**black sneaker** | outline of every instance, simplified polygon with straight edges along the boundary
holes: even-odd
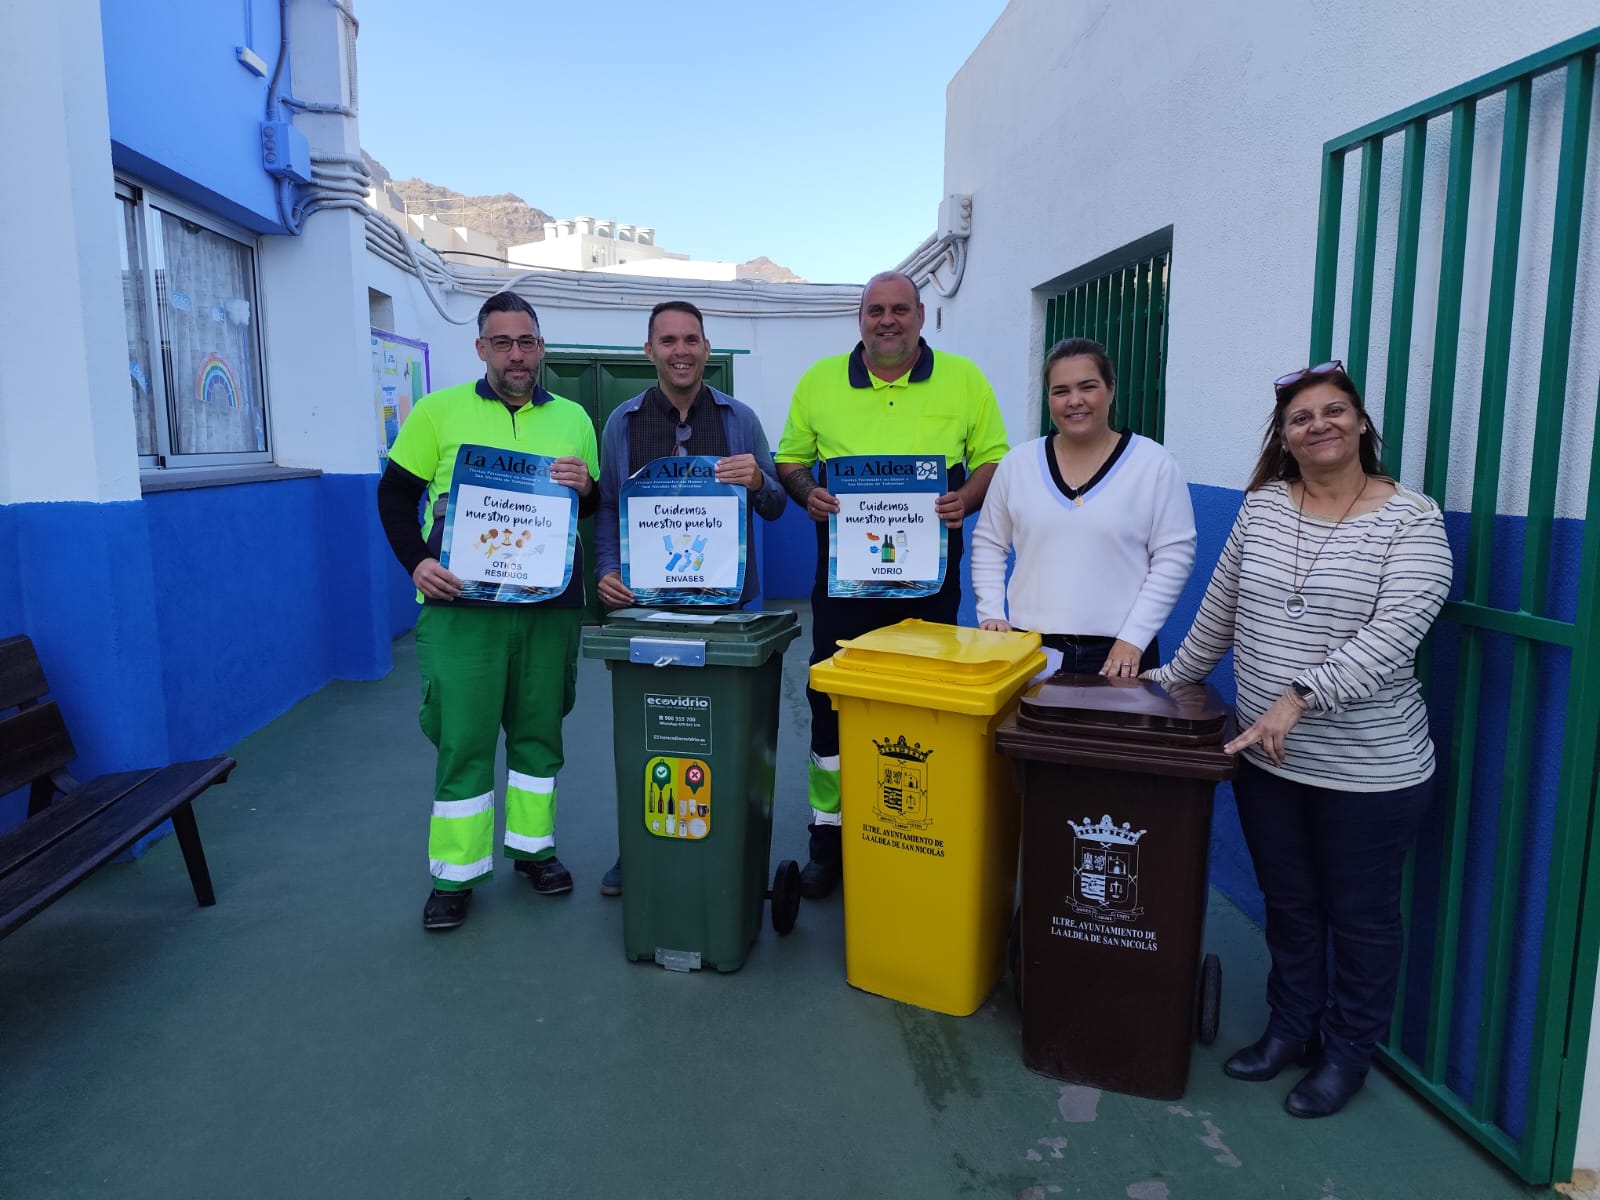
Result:
[[[464,923],[472,898],[472,889],[447,890],[433,889],[426,903],[423,915],[423,925],[426,930],[446,930],[455,928]]]
[[[614,897],[622,895],[623,889],[623,882],[621,862],[619,857],[615,864],[605,872],[600,885],[600,892],[603,896]]]
[[[534,891],[543,895],[555,895],[571,892],[573,888],[572,874],[555,856],[535,860],[519,859],[515,861],[514,870],[529,877]]]

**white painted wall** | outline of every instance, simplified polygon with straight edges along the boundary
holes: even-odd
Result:
[[[130,400],[104,67],[98,0],[62,0],[55,4],[0,5],[0,111],[14,117],[0,123],[0,158],[7,178],[24,187],[31,215],[29,235],[10,239],[0,262],[0,328],[5,334],[5,354],[0,357],[0,502],[125,500],[139,498],[136,436]]]
[[[956,298],[924,297],[942,306],[948,345],[979,360],[994,383],[1014,438],[1037,429],[1044,286],[1065,273],[1169,224],[1174,225],[1166,439],[1192,481],[1239,488],[1248,475],[1271,404],[1270,380],[1306,363],[1322,145],[1328,140],[1590,28],[1597,18],[1591,0],[1560,0],[1519,7],[1515,21],[1493,0],[1350,1],[1336,6],[1305,0],[1245,0],[1218,7],[1163,0],[1134,3],[1013,0],[948,88],[945,192],[974,195],[968,271]],[[1543,181],[1530,192],[1524,234],[1542,252],[1524,252],[1509,428],[1519,430],[1534,391],[1555,156],[1550,146],[1560,105],[1544,85],[1536,90],[1532,160]],[[1468,280],[1458,392],[1468,409],[1477,398],[1486,278]],[[1592,428],[1600,343],[1582,338],[1571,386],[1575,443]],[[1498,158],[1497,108],[1480,109],[1476,190],[1492,198]],[[1392,266],[1399,145],[1385,151],[1387,188],[1379,250],[1379,281]],[[1432,341],[1431,298],[1419,304],[1412,356],[1413,398],[1426,383]],[[1577,328],[1595,325],[1597,280],[1595,236],[1587,236]],[[1352,157],[1347,174],[1342,305],[1347,303],[1359,163]],[[1527,478],[1511,460],[1527,451],[1512,433],[1501,512],[1519,512]],[[1561,513],[1580,514],[1587,470],[1563,465]],[[1434,137],[1429,175],[1430,199],[1441,193],[1443,130]],[[1438,219],[1425,223],[1421,275],[1437,264]],[[1469,237],[1478,250],[1492,243],[1492,219],[1475,210]],[[1476,427],[1464,419],[1457,426],[1455,459],[1469,455]],[[1469,474],[1452,474],[1449,505],[1465,507]],[[1371,362],[1381,368],[1388,344],[1382,319],[1374,335]],[[1414,437],[1401,474],[1414,481],[1422,468]],[[1382,387],[1369,385],[1371,406],[1382,414]],[[1377,312],[1387,313],[1387,283],[1379,282]],[[1346,321],[1335,329],[1335,354],[1342,356]]]
[[[266,365],[273,458],[280,466],[317,468],[332,473],[370,474],[377,469],[378,422],[372,395],[364,215],[358,211],[330,209],[307,216],[298,237],[267,237],[259,240],[259,267],[264,315]],[[348,95],[343,21],[337,9],[328,4],[298,4],[292,10],[291,66],[297,95],[327,103],[338,102]],[[357,122],[336,114],[300,113],[295,120],[317,154],[359,156]]]

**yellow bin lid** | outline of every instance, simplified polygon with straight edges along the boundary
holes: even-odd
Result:
[[[811,687],[831,695],[849,695],[981,716],[999,711],[1046,663],[1038,633],[996,632],[911,619],[840,642],[837,654],[811,668]]]

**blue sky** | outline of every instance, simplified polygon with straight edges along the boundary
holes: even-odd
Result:
[[[901,259],[934,230],[942,188],[945,87],[1005,6],[1004,0],[815,0],[807,4],[752,4],[745,0],[508,4],[476,0],[372,0],[359,6],[359,103],[363,147],[397,177],[417,176],[468,194],[513,192],[557,217],[588,215],[655,227],[660,246],[700,258],[740,261],[764,254],[815,282],[858,282]]]

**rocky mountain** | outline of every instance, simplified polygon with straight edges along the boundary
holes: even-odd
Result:
[[[505,246],[543,240],[543,224],[556,218],[512,193],[471,196],[416,178],[395,180],[381,164],[363,151],[363,157],[376,187],[388,190],[397,207],[404,206],[411,214],[426,213],[446,222],[488,234]],[[764,255],[738,265],[737,278],[784,283],[804,283],[803,278]]]

